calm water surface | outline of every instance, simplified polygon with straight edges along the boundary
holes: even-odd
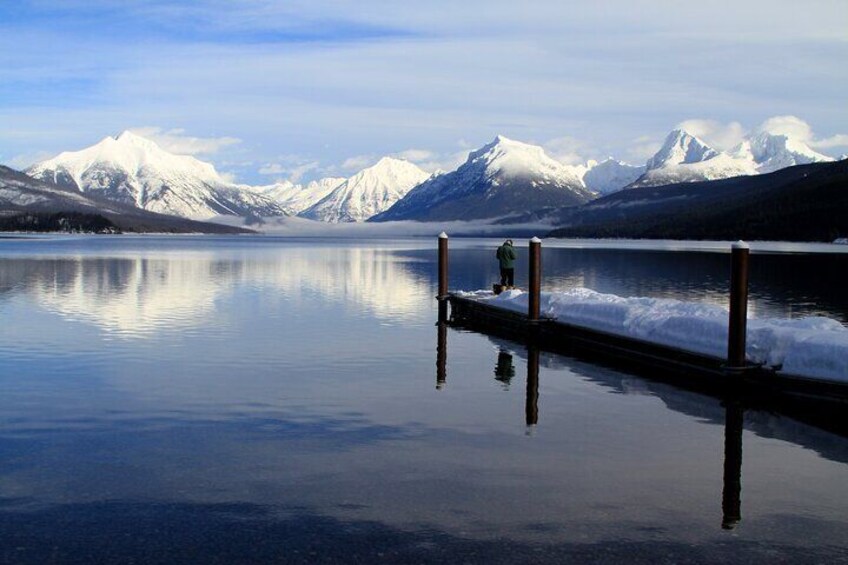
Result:
[[[447,330],[445,348],[437,348],[434,239],[394,242],[192,237],[69,237],[0,241],[0,562],[474,562],[848,562],[848,439],[774,413],[754,410],[569,357],[536,352],[478,334]],[[546,243],[543,257],[546,289],[579,285],[623,295],[663,296],[726,303],[727,253],[600,249]],[[752,312],[762,316],[827,315],[848,323],[845,254],[762,254],[752,257]],[[495,241],[451,240],[451,288],[487,288],[496,278]],[[526,263],[519,261],[517,283],[525,284]]]

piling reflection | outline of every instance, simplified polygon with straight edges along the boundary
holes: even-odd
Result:
[[[443,389],[446,383],[446,371],[447,349],[447,323],[441,319],[437,324],[437,339],[436,380],[436,389],[439,390]]]
[[[528,349],[527,376],[525,410],[525,422],[527,426],[536,426],[538,422],[539,374],[540,349],[532,345]]]
[[[739,400],[731,399],[726,402],[725,409],[724,475],[723,480],[722,507],[723,514],[722,529],[733,529],[741,519],[741,479],[742,457],[742,437],[744,417],[744,410]]]

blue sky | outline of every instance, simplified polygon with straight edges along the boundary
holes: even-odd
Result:
[[[451,166],[470,149],[486,143],[498,134],[542,145],[567,163],[612,155],[633,162],[643,161],[672,128],[683,122],[713,143],[727,145],[774,116],[797,116],[801,122],[792,122],[819,151],[836,156],[848,151],[848,3],[843,0],[742,0],[691,4],[671,0],[583,2],[560,1],[429,1],[425,2],[269,0],[145,1],[64,0],[3,2],[0,9],[0,162],[20,167],[65,150],[78,149],[128,128],[142,132],[173,150],[197,155],[240,181],[263,184],[281,178],[347,174],[385,154],[403,155],[429,168]]]

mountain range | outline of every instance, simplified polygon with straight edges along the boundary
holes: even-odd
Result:
[[[646,171],[626,188],[660,186],[686,182],[693,182],[767,173],[795,165],[833,161],[830,157],[817,153],[802,142],[791,138],[786,135],[763,132],[748,137],[728,153],[718,151],[699,138],[677,128],[668,135],[659,151],[646,162]]]
[[[498,136],[490,143],[470,153],[466,161],[453,171],[431,175],[410,162],[386,156],[350,177],[329,177],[301,185],[284,180],[264,187],[232,183],[217,172],[212,165],[191,157],[169,153],[152,141],[128,131],[79,151],[66,152],[28,168],[25,172],[33,178],[66,189],[65,194],[76,193],[155,212],[202,220],[222,215],[248,217],[297,216],[325,222],[350,222],[404,220],[430,221],[522,217],[548,209],[575,207],[621,190],[763,174],[794,165],[832,160],[791,137],[762,132],[749,136],[730,152],[721,152],[682,129],[672,130],[659,150],[641,167],[610,158],[581,165],[566,165],[548,156],[543,148]]]
[[[797,165],[758,175],[736,177],[712,181],[688,182],[656,187],[639,187],[622,191],[597,199],[577,209],[552,211],[544,220],[560,227],[548,235],[555,237],[593,237],[671,239],[735,239],[799,241],[829,241],[848,236],[848,161],[843,161]]]

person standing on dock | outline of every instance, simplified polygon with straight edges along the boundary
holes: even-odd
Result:
[[[513,241],[508,239],[497,249],[496,256],[499,262],[500,270],[500,283],[502,287],[509,288],[514,288],[514,263],[517,257],[516,253],[513,247]]]

